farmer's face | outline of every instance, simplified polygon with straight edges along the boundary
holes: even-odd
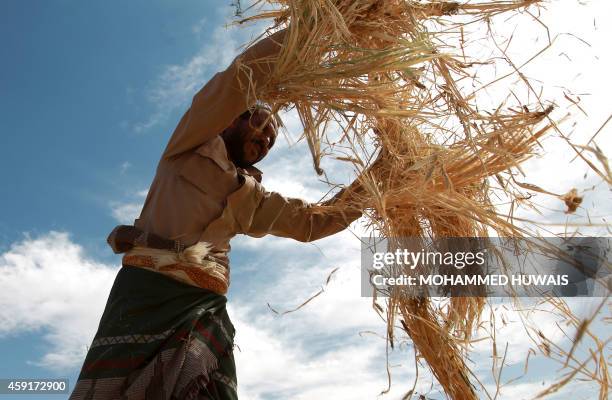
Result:
[[[277,133],[275,122],[270,118],[270,114],[265,110],[257,109],[250,118],[239,119],[237,122],[237,129],[240,133],[241,139],[241,163],[248,165],[252,165],[261,160],[266,156],[274,144]]]

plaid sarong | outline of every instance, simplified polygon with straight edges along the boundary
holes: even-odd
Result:
[[[226,312],[226,297],[207,290],[182,283],[155,272],[132,266],[125,266],[119,271],[113,286],[97,332],[88,352],[75,388],[70,400],[151,399],[224,399],[237,399],[235,366],[233,355],[234,328]]]

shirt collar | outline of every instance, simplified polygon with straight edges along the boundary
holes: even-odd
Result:
[[[249,166],[251,167],[243,168],[237,167],[238,172],[244,175],[248,175],[254,178],[259,182],[261,182],[261,177],[262,179],[263,172],[256,167],[254,166]]]

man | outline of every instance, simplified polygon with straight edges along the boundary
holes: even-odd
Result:
[[[234,61],[227,70],[217,74],[196,94],[190,108],[181,119],[162,156],[140,216],[133,226],[118,226],[109,237],[109,243],[115,251],[125,253],[97,332],[88,353],[71,399],[237,399],[233,344],[234,330],[225,308],[230,277],[229,259],[230,239],[239,233],[257,237],[271,234],[306,242],[319,239],[342,230],[362,214],[357,212],[326,214],[311,213],[311,206],[300,199],[289,199],[261,187],[261,172],[252,165],[263,159],[276,141],[278,123],[270,110],[247,99],[244,83],[250,81],[256,91],[266,86],[272,65],[262,61],[278,52],[285,32],[281,31],[255,44]]]

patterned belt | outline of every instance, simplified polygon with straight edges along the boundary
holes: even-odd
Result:
[[[228,268],[208,257],[211,247],[209,243],[201,242],[186,248],[184,244],[177,240],[171,240],[130,225],[119,225],[108,235],[107,242],[116,254],[125,253],[122,260],[123,264],[133,266],[145,268],[155,271],[191,285],[210,290],[218,294],[226,295],[229,284],[229,273]]]
[[[227,268],[219,263],[206,258],[209,248],[208,243],[200,242],[179,252],[149,248],[135,247],[123,256],[122,264],[149,269],[190,285],[209,290],[221,295],[226,295],[229,285],[229,274]]]

